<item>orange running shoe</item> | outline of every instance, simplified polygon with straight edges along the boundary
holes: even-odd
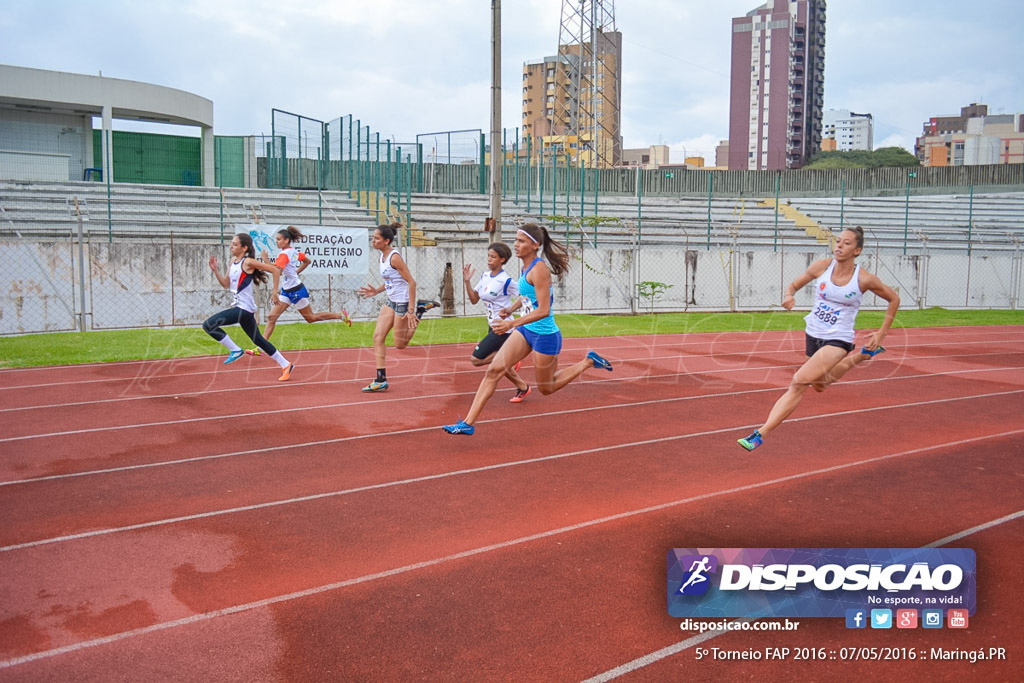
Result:
[[[531,389],[528,385],[526,389],[517,389],[515,395],[510,399],[510,403],[520,403],[531,393]]]
[[[279,377],[279,381],[289,381],[291,373],[294,368],[294,363],[290,363],[288,367],[284,369],[283,374]]]

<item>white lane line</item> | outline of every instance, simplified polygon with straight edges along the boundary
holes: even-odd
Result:
[[[13,480],[0,481],[0,487],[46,481],[159,467],[226,458],[340,443],[350,441],[438,430],[438,424],[425,427],[395,430],[274,446],[223,453],[94,470]],[[779,386],[757,389],[681,396],[567,409],[481,420],[477,424],[486,424],[573,414],[610,409],[628,408],[685,401],[757,394],[782,391]],[[969,370],[846,381],[835,386],[843,386],[910,379],[917,379],[958,374],[969,374],[979,372],[1004,372],[1008,370],[1022,368],[992,368],[988,369]],[[393,401],[405,401],[418,400],[424,397],[407,397]],[[475,392],[463,392],[455,395],[471,395]],[[786,421],[797,421],[805,419],[797,417]],[[605,379],[592,382],[606,382],[615,380]],[[442,398],[449,395],[437,395],[432,398]],[[363,405],[358,403],[336,405]],[[1004,393],[1017,393],[1015,390]]]
[[[0,443],[4,443],[75,435],[100,432],[111,432],[156,427],[253,418],[267,415],[368,405],[366,400],[341,403],[289,408],[278,408],[267,410],[158,421],[153,422],[95,427],[1,438]],[[739,368],[676,373],[666,373],[662,375],[643,375],[578,381],[577,385],[597,383],[641,381],[662,377],[673,377],[693,375],[709,375],[760,370],[774,370],[793,366],[765,366],[756,368]],[[943,375],[994,372],[1003,372],[1023,369],[1024,365],[949,371],[937,373],[907,375],[896,377],[878,378],[886,380],[897,380],[939,376]],[[381,399],[373,403],[392,402],[414,400],[433,400],[465,395],[474,395],[475,391],[422,395],[392,399]],[[874,380],[851,380],[836,384],[837,386],[854,384]],[[779,390],[783,387],[771,387],[764,390]],[[712,394],[715,396],[732,394]],[[762,390],[755,390],[751,393],[756,393]]]
[[[545,456],[457,470],[321,493],[235,507],[123,526],[101,529],[0,547],[0,553],[69,541],[226,515],[348,495],[366,491],[383,489],[514,467],[627,448],[632,448],[730,432],[737,432],[757,426],[752,424],[735,426],[577,450]],[[980,399],[1024,393],[1022,389],[1012,391],[936,399],[893,405],[848,410],[825,414],[789,419],[791,423],[835,417]],[[502,420],[524,419],[515,417]]]
[[[733,631],[709,631],[648,654],[585,680],[581,683],[605,683],[664,659],[677,654],[697,645]],[[936,548],[985,530],[1024,517],[1024,510],[1022,510],[962,531],[943,539],[927,544],[922,548]],[[756,621],[752,618],[734,619],[731,623],[738,623]]]
[[[739,334],[751,336],[758,335],[768,335],[783,340],[800,330],[782,330],[752,329],[727,332],[703,332],[657,333],[588,337],[572,337],[565,340],[566,344],[579,341],[610,339],[630,340],[642,346],[650,346],[644,343],[650,339],[660,339],[670,341],[679,338],[683,344],[701,343],[698,341],[684,341],[698,335],[702,338]],[[197,361],[218,358],[217,353],[184,357],[145,359],[125,361],[101,361],[68,365],[39,366],[16,368],[0,368],[0,376],[6,374],[51,371],[58,367],[69,370],[102,367],[111,367]],[[948,336],[951,331],[969,338],[974,333],[991,337],[993,331],[1001,332],[1016,326],[982,325],[977,326],[911,327],[895,327],[890,334],[901,333],[905,336],[912,333],[916,336],[927,337]],[[303,354],[348,352],[359,353],[373,348],[359,345],[359,347],[336,347],[302,350]],[[455,346],[476,344],[472,341],[437,344],[415,344],[411,348],[418,349],[449,348]],[[739,338],[725,342],[743,341]]]
[[[934,548],[943,546],[957,541],[968,536],[1019,518],[1024,517],[1024,511],[1019,511],[1000,518],[970,528],[924,546],[926,548]]]
[[[245,391],[260,391],[268,388],[267,384],[260,383],[241,387],[211,388],[203,390],[133,396],[119,396],[111,398],[18,406],[0,408],[0,413],[114,403],[132,401],[204,396]],[[720,360],[725,359],[743,358],[749,361],[753,357],[760,358],[774,354],[785,355],[796,354],[797,349],[762,351],[756,353],[728,354],[713,353],[682,356],[678,354],[663,356],[644,356],[632,358],[611,357],[616,364],[648,362],[666,360],[693,361],[704,358]],[[1019,355],[1017,349],[969,354],[944,354],[929,356],[883,356],[876,362],[904,362],[934,359],[951,359],[987,356]],[[277,386],[277,390],[290,389],[329,384],[360,383],[366,380],[347,379],[299,381]],[[798,367],[791,365],[748,368],[744,367],[725,369],[721,366],[705,370],[677,374],[696,374],[708,372],[721,372],[737,370]],[[436,373],[421,372],[399,375],[393,374],[390,379],[422,378]],[[452,370],[442,373],[447,375],[470,374],[479,374],[483,372],[479,367],[465,370]],[[948,348],[947,344],[919,344],[914,347],[937,346]],[[181,376],[217,373],[186,373]],[[100,382],[122,380],[96,380]],[[242,370],[247,373],[254,371]]]
[[[755,338],[717,340],[713,339],[647,344],[599,344],[603,340],[628,340],[628,337],[587,337],[567,339],[562,350],[573,352],[593,348],[597,341],[601,349],[656,349],[660,351],[677,348],[682,352],[686,346],[706,347],[727,344],[743,344],[745,348],[751,346],[750,351],[717,352],[709,355],[756,355],[758,344],[775,347],[788,342],[787,349],[769,351],[781,353],[803,351],[792,331],[780,338],[760,338],[761,332],[745,333]],[[148,374],[141,372],[131,376],[108,378],[81,379],[13,386],[0,386],[1,391],[71,385],[118,382],[142,382],[190,376],[227,376],[242,373],[258,372],[262,369],[272,370],[272,365],[265,368],[227,368],[218,367],[214,370],[161,374]],[[87,364],[71,366],[48,366],[0,370],[0,377],[9,372],[33,370],[52,370],[56,367],[70,368],[115,366],[132,363],[159,365],[185,364],[220,359],[224,356],[198,356],[181,358]],[[358,351],[360,355],[373,349],[366,347],[344,347],[332,349],[311,349],[295,352],[297,365],[301,367],[308,362],[320,367],[366,364],[372,362],[372,352],[368,357],[351,360],[320,362],[306,360],[306,355],[339,353],[347,351]],[[1019,337],[999,338],[989,335],[980,340],[970,341],[974,334],[962,341],[945,341],[933,343],[908,341],[901,347],[940,346],[948,348],[973,344],[1019,344],[1023,339]],[[403,363],[442,360],[465,360],[469,354],[431,356],[429,350],[434,348],[448,350],[454,347],[464,347],[470,351],[474,342],[461,342],[453,344],[411,347],[415,349],[427,349],[427,353],[420,357],[398,356],[395,363]],[[913,337],[928,339],[941,336],[917,334]],[[652,339],[662,340],[666,335],[650,335]],[[573,342],[584,342],[577,349]]]
[[[347,587],[387,578],[531,542],[692,503],[794,481],[870,464],[941,449],[1020,434],[1023,430],[1014,430],[888,454],[854,462],[817,469],[733,488],[699,495],[646,507],[627,511],[452,554],[383,571],[217,610],[90,640],[7,660],[0,661],[0,668],[7,668],[147,634],[196,623],[334,591]]]
[[[272,370],[272,365],[264,368],[239,367],[225,368],[218,364],[214,370],[186,372],[170,372],[166,374],[148,374],[141,372],[134,375],[109,378],[78,379],[55,382],[9,386],[0,386],[0,391],[70,385],[118,382],[139,382],[190,376],[222,376],[258,372],[262,369]],[[331,349],[312,349],[293,351],[298,367],[308,363],[321,367],[368,364],[373,362],[372,347],[339,347]],[[426,346],[414,346],[410,349],[426,349],[427,353],[419,357],[402,354],[393,359],[396,364],[443,360],[467,360],[475,345],[476,341]],[[105,367],[137,363],[158,366],[163,365],[203,363],[223,359],[224,355],[215,355],[119,362],[85,364],[69,366],[45,366],[0,370],[0,377],[9,372],[33,370],[52,370],[56,368]],[[590,340],[622,340],[626,337],[599,337],[595,338],[573,338],[565,340],[563,350],[572,352],[588,349]],[[358,359],[320,362],[307,358],[308,354],[328,355],[355,350]],[[465,352],[455,355],[430,355],[431,348],[449,351],[463,347]],[[602,345],[602,349],[636,349],[639,345],[633,344]],[[572,342],[584,342],[579,348],[575,348]],[[696,345],[700,342],[688,342],[680,345]],[[1020,340],[1005,340],[1009,343],[1018,343]],[[800,350],[794,342],[792,351]],[[666,348],[659,344],[659,349]]]
[[[601,349],[647,349],[663,352],[677,348],[681,351],[669,356],[649,357],[640,357],[636,360],[662,358],[669,359],[679,357],[691,358],[744,357],[777,353],[781,354],[802,352],[803,347],[794,343],[785,349],[779,349],[777,340],[734,340],[745,344],[743,351],[727,352],[716,351],[703,354],[681,355],[682,346],[697,346],[704,348],[710,345],[717,345],[722,342],[688,342],[676,344],[658,344],[637,348],[637,344],[601,345]],[[98,384],[114,382],[145,383],[149,381],[208,375],[212,377],[257,373],[266,368],[254,368],[250,367],[225,369],[219,367],[215,370],[153,375],[140,374],[128,377],[74,380],[27,385],[7,386],[0,387],[0,391],[84,384]],[[998,342],[990,338],[976,341],[924,343],[909,344],[901,349],[909,350],[915,348],[937,346],[945,348],[953,348],[960,345],[984,344],[991,345]],[[396,364],[406,364],[416,362],[447,360],[465,360],[469,355],[464,353],[459,355],[429,356],[422,358],[412,358],[402,357],[396,358]],[[370,362],[372,358],[352,361],[332,361],[308,366],[318,368],[345,365],[358,365]],[[568,339],[563,351],[580,351],[592,345],[585,344],[579,349],[570,348]],[[247,390],[265,388],[265,384],[256,386],[238,388],[233,390]],[[996,356],[1002,353],[1016,353],[1018,349],[1014,347],[1004,351],[991,353]],[[1012,344],[1020,344],[1024,339],[1010,339],[1002,341]],[[758,351],[758,344],[774,348],[763,351]],[[300,368],[306,364],[299,355],[296,361]],[[419,376],[424,373],[400,375],[403,377],[412,377]],[[584,338],[575,340],[587,342],[592,340]],[[330,381],[359,381],[355,379]],[[898,358],[906,358],[914,356],[903,355]],[[602,339],[621,339],[619,338],[598,338]],[[880,359],[892,360],[884,357]]]
[[[17,406],[0,409],[0,413],[5,413],[43,409],[63,408],[144,400],[173,399],[185,397],[211,396],[218,394],[246,391],[260,391],[268,388],[267,384],[254,384],[247,386],[133,396],[120,396],[112,398]],[[750,360],[752,354],[708,354],[684,356],[675,354],[666,356],[644,356],[632,358],[611,357],[617,365],[665,360],[692,361],[705,358],[719,360],[735,355]],[[1007,350],[968,354],[944,354],[929,356],[918,356],[880,357],[877,362],[905,362],[936,359],[955,359],[996,356],[1019,355],[1018,351]],[[718,365],[708,369],[666,374],[636,376],[640,378],[692,375],[753,370],[780,370],[800,366],[796,364],[749,367],[745,366],[729,367]],[[277,386],[277,390],[332,384],[361,383],[366,380],[344,379],[292,382]],[[422,371],[417,373],[391,376],[390,380],[428,377],[439,373],[429,373]],[[445,371],[444,375],[482,374],[480,367],[470,369]],[[792,355],[796,350],[775,350],[753,354],[757,359],[774,354]],[[631,376],[623,378],[610,378],[605,381],[622,381],[636,378]],[[422,398],[432,398],[427,394]]]

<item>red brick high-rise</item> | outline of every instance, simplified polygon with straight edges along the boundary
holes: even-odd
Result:
[[[801,167],[821,148],[824,83],[825,0],[768,0],[765,4],[732,22],[732,48],[729,143],[729,169],[734,170],[773,170]]]

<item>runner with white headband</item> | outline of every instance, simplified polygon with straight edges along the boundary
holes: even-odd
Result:
[[[534,224],[525,224],[517,232],[513,250],[525,266],[519,281],[520,298],[513,305],[500,311],[501,320],[491,326],[496,334],[503,334],[514,329],[515,331],[498,351],[482,380],[466,418],[443,428],[447,433],[471,435],[475,432],[474,423],[492,395],[499,380],[512,367],[532,352],[537,386],[541,394],[547,395],[559,390],[593,367],[611,371],[613,365],[593,351],[568,368],[558,369],[558,359],[563,339],[551,312],[553,297],[551,290],[551,275],[562,276],[568,269],[568,253],[565,247],[552,239],[544,227]],[[524,312],[520,318],[512,318],[512,312],[521,308]],[[549,265],[537,255],[541,250]]]

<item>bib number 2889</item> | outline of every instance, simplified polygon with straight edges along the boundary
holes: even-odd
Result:
[[[818,308],[814,312],[814,316],[823,322],[829,325],[833,325],[837,323],[838,319],[838,315]]]

